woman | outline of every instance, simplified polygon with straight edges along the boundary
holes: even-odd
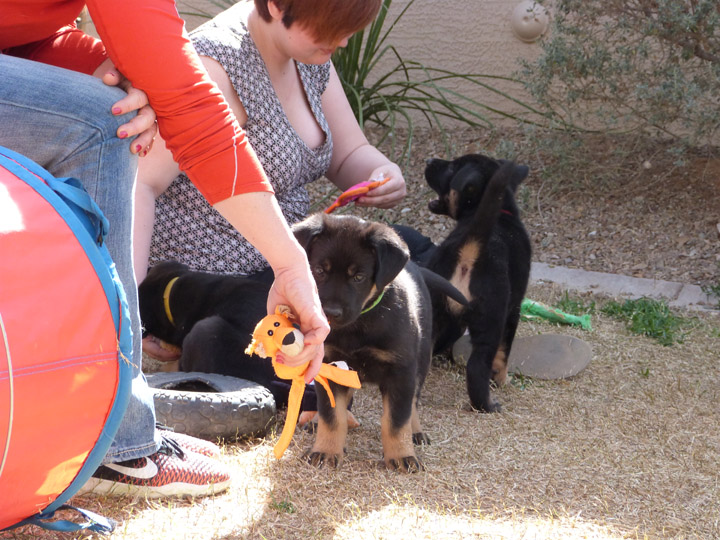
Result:
[[[136,160],[126,149],[133,134],[143,132],[131,151],[145,153],[155,131],[152,114],[133,99],[146,94],[157,117],[158,127],[174,157],[210,203],[263,254],[274,271],[275,280],[268,299],[269,313],[278,303],[290,304],[298,316],[307,347],[287,363],[296,364],[312,361],[306,377],[309,382],[318,372],[323,355],[322,343],[330,329],[323,314],[305,254],[287,226],[263,170],[230,108],[204,69],[187,37],[173,1],[163,0],[87,0],[87,6],[103,43],[96,42],[72,26],[86,0],[0,0],[0,122],[0,144],[26,155],[57,176],[73,176],[81,180],[111,222],[107,244],[128,295],[134,338],[132,399],[103,465],[93,477],[95,488],[146,495],[202,495],[223,489],[230,482],[226,468],[204,461],[192,452],[183,452],[156,431],[152,398],[141,371],[141,344],[136,289],[132,266],[133,192]],[[107,57],[135,87],[145,92],[123,98],[122,92],[88,76],[105,74]],[[139,125],[123,112],[142,110]],[[174,475],[178,472],[188,481],[178,484]]]
[[[339,4],[322,0],[257,0],[237,4],[193,32],[191,39],[211,77],[216,81],[255,149],[273,187],[285,218],[291,223],[304,219],[309,209],[309,197],[304,185],[325,175],[343,191],[361,181],[386,176],[391,180],[356,202],[361,205],[388,208],[398,203],[406,194],[405,183],[399,168],[368,142],[354,117],[330,58],[337,47],[346,45],[350,36],[370,22],[377,13],[382,0],[348,0]],[[148,259],[151,265],[165,259],[178,260],[197,270],[246,275],[262,271],[268,265],[262,255],[204,201],[199,192],[159,143],[139,169],[135,237],[136,274],[139,282],[145,276]],[[162,353],[147,343],[145,351]]]

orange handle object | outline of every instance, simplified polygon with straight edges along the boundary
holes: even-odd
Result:
[[[334,203],[323,212],[327,214],[331,213],[338,208],[356,200],[370,191],[388,182],[391,178],[385,177],[384,179],[375,181],[368,181],[359,183],[353,186],[344,192],[336,199]]]

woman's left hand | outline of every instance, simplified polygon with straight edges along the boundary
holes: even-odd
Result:
[[[389,163],[376,169],[370,175],[371,181],[389,178],[390,180],[384,184],[370,191],[355,201],[356,205],[364,207],[375,207],[385,209],[392,208],[402,201],[407,192],[404,178],[400,169],[395,163]]]
[[[117,86],[125,90],[127,96],[115,103],[112,107],[112,114],[118,115],[137,111],[137,115],[129,122],[120,126],[117,131],[117,136],[122,139],[137,136],[131,143],[130,151],[143,157],[149,153],[158,130],[155,112],[149,104],[147,96],[143,91],[136,88],[119,72],[110,59],[106,59],[95,71],[93,75],[102,79],[104,83],[110,86]]]

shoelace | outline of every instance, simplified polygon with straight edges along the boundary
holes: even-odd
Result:
[[[176,455],[181,459],[184,459],[185,453],[180,446],[176,441],[161,435],[161,444],[158,453],[162,453],[169,456]]]

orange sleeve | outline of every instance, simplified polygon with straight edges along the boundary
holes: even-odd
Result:
[[[7,49],[3,52],[9,55],[28,59],[84,73],[91,75],[100,64],[107,58],[103,44],[98,40],[84,33],[73,25],[69,25],[60,29],[52,35],[44,39],[31,43]]]
[[[238,194],[250,192],[273,192],[254,151],[218,88],[207,74],[184,29],[184,23],[178,14],[174,0],[88,0],[87,6],[108,54],[120,71],[137,87],[145,91],[157,115],[160,131],[179,166],[189,177],[207,200],[212,204]]]

